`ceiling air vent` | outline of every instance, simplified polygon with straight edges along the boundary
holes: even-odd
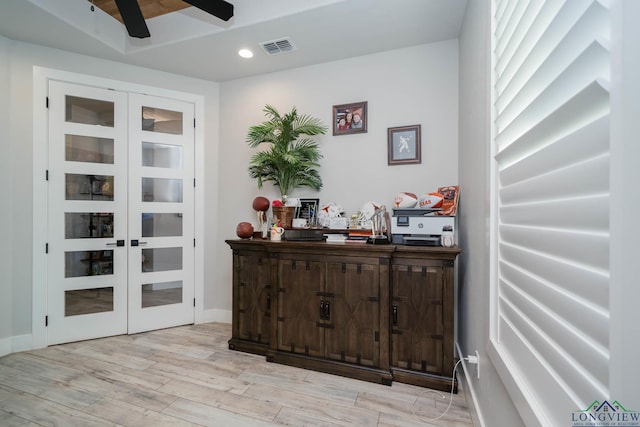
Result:
[[[292,51],[297,49],[289,38],[283,38],[281,39],[263,42],[260,43],[260,45],[265,52],[269,55],[273,55],[285,52]]]

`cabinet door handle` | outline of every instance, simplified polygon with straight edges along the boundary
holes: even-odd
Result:
[[[320,303],[320,319],[325,319],[325,304],[324,300],[321,300]]]
[[[330,320],[330,303],[331,302],[327,301],[325,303],[325,311],[326,309],[325,318],[326,320]]]
[[[397,305],[393,305],[392,311],[393,323],[395,325],[397,325],[398,317],[398,309]]]
[[[270,294],[267,294],[266,299],[266,313],[269,313],[270,311],[270,307],[271,299]]]

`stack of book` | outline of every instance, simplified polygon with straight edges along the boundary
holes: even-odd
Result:
[[[353,229],[348,231],[348,235],[345,241],[347,243],[367,243],[367,239],[372,235],[371,229]]]

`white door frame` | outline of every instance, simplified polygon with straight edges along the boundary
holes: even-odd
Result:
[[[33,233],[32,328],[33,348],[47,347],[47,335],[45,321],[47,314],[47,255],[45,251],[47,243],[48,185],[46,179],[48,164],[48,113],[46,104],[48,81],[54,80],[127,92],[141,93],[194,103],[196,124],[195,133],[195,175],[196,179],[195,198],[195,234],[196,238],[195,257],[195,306],[194,313],[195,323],[202,323],[204,319],[204,138],[204,97],[200,95],[108,79],[42,67],[34,67],[33,76],[33,133],[34,137],[33,148]]]

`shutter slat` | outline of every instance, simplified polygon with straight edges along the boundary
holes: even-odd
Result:
[[[539,416],[539,426],[560,426],[566,424],[567,408],[579,407],[585,407],[571,386],[564,383],[560,375],[550,368],[534,347],[512,325],[507,317],[502,317],[499,326],[501,333],[501,344],[508,349],[512,361],[516,359],[517,365],[513,367],[515,375],[526,378],[526,384],[523,384],[530,396],[535,396],[538,410],[535,414]]]
[[[552,323],[540,326],[534,321],[537,320],[542,321],[542,312],[532,313],[538,316],[536,320],[531,319],[519,309],[527,305],[523,298],[518,298],[513,294],[509,294],[513,299],[502,298],[510,303],[506,305],[505,315],[521,336],[525,337],[529,345],[535,348],[539,358],[553,374],[556,384],[565,389],[571,384],[572,394],[581,401],[586,401],[592,396],[606,394],[606,387],[571,355],[566,353],[562,347],[563,341],[558,341],[542,331],[549,331],[555,334],[559,331],[563,331],[562,327]],[[600,364],[608,362],[606,356],[600,363]],[[567,339],[560,336],[560,340]]]
[[[553,257],[566,259],[573,263],[593,266],[594,268],[606,271],[609,267],[608,259],[602,256],[602,252],[609,250],[609,235],[605,233],[598,233],[580,232],[562,229],[554,229],[519,226],[502,225],[500,232],[501,241],[514,246],[526,247],[533,251],[543,253]]]
[[[516,3],[507,1],[503,10],[500,18],[496,27],[496,34],[500,34],[499,40],[501,39],[505,29],[507,26],[510,20],[516,5]]]
[[[606,39],[609,30],[607,17],[600,4],[596,4],[589,8],[568,34],[560,40],[558,45],[543,59],[535,55],[527,56],[517,71],[517,75],[500,87],[500,98],[496,102],[496,108],[500,113],[504,109],[525,85],[535,87],[546,87],[551,80],[556,76],[592,44],[603,44]]]
[[[504,13],[509,2],[508,0],[503,0],[505,1],[496,1],[496,5],[494,15],[495,21],[497,22],[501,21],[504,15]]]
[[[553,1],[546,1],[542,6],[531,25],[526,35],[508,62],[501,64],[502,58],[498,57],[495,65],[502,64],[495,69],[499,76],[495,87],[500,97],[504,89],[517,74],[521,77],[529,76],[538,69],[539,65],[552,51],[566,33],[566,28],[561,24],[567,20],[567,15],[573,16],[578,13],[571,6],[561,2]],[[527,67],[523,66],[526,61]]]
[[[556,288],[559,293],[565,292],[574,295],[573,299],[579,302],[581,306],[590,306],[590,311],[599,311],[605,313],[608,305],[608,273],[593,269],[561,259],[534,252],[529,249],[512,246],[501,242],[500,251],[509,251],[502,257],[501,265],[508,264],[519,268],[524,271],[533,272],[537,280],[542,281],[548,286]],[[603,345],[602,339],[595,340]]]
[[[500,44],[496,46],[496,55],[500,58],[495,67],[497,73],[500,77],[509,66],[514,67],[518,63],[513,58],[522,42],[524,41],[531,31],[535,31],[535,27],[532,28],[536,22],[536,18],[545,4],[544,1],[537,0],[530,2],[522,12],[522,16],[517,27],[513,29],[514,33],[510,35],[508,40],[501,40]],[[508,78],[502,78],[498,81],[502,83],[497,86],[501,90],[509,80]],[[513,72],[507,75],[513,75]]]
[[[518,309],[516,316],[508,313],[505,314],[518,329],[522,333],[526,331],[525,337],[534,345],[544,359],[550,362],[556,371],[561,373],[567,383],[579,385],[575,388],[583,393],[585,389],[590,389],[590,393],[593,397],[593,392],[602,392],[604,381],[608,381],[608,374],[599,372],[599,367],[608,363],[608,355],[586,342],[583,334],[571,328],[569,324],[553,316],[546,308],[537,305],[535,300],[528,299],[526,295],[519,293],[505,284],[502,288],[501,299],[509,301],[509,307]]]
[[[601,80],[591,83],[562,105],[551,114],[537,123],[529,123],[527,128],[518,129],[513,125],[495,137],[499,149],[498,160],[500,164],[506,165],[532,154],[550,141],[574,132],[590,122],[609,114],[609,93]]]
[[[598,232],[607,232],[609,224],[609,194],[572,199],[563,199],[523,204],[504,206],[499,209],[502,224],[511,225],[524,225],[540,227],[557,228]]]
[[[522,21],[524,15],[528,6],[533,3],[539,3],[539,0],[534,0],[529,3],[529,5],[522,3],[516,3],[508,22],[507,22],[503,33],[500,39],[500,43],[496,45],[496,53],[501,59],[501,61],[508,61],[508,57],[514,52],[515,48],[526,32],[527,28],[526,23]]]
[[[599,118],[572,133],[541,147],[534,153],[509,166],[503,168],[500,172],[500,184],[505,187],[521,181],[559,169],[566,165],[602,155],[609,152],[609,115]],[[505,164],[506,153],[502,153],[496,158]],[[506,150],[511,151],[517,147],[511,147]]]
[[[538,175],[531,178],[502,188],[500,192],[500,201],[506,205],[553,200],[560,198],[574,198],[602,194],[608,192],[609,186],[609,154],[604,154],[598,157],[562,168],[542,175]]]
[[[526,37],[518,48],[531,48],[530,54],[513,57],[506,65],[505,70],[498,69],[498,79],[496,86],[500,96],[496,103],[497,112],[503,111],[505,107],[526,85],[535,87],[538,80],[544,79],[548,80],[558,74],[591,44],[597,41],[601,44],[608,39],[609,29],[607,22],[603,17],[608,13],[599,2],[594,2],[581,17],[572,16],[570,23],[576,21],[569,32],[551,33],[542,34],[545,26],[537,27],[533,24]],[[540,11],[541,19],[550,19],[552,14],[557,14],[560,3],[556,2],[546,2]]]
[[[495,120],[499,130],[511,126],[523,126],[518,122],[538,122],[555,110],[567,100],[594,81],[603,76],[608,79],[608,69],[609,53],[601,44],[593,42],[557,75],[554,70],[542,70],[523,87],[514,98],[499,115]]]
[[[545,282],[531,276],[525,271],[520,270],[509,264],[503,264],[506,273],[500,281],[500,296],[509,298],[509,294],[517,294],[519,298],[526,298],[517,304],[518,308],[536,323],[537,327],[546,334],[555,339],[560,347],[567,347],[565,351],[579,359],[582,351],[586,352],[589,361],[585,365],[592,364],[591,368],[596,368],[607,361],[608,330],[601,325],[607,323],[607,315],[601,310],[597,310],[588,304],[582,304],[580,300],[573,299],[573,295],[557,291],[558,287],[546,286]],[[591,330],[597,331],[602,340],[596,341],[591,339]],[[511,301],[515,301],[515,297],[511,297]],[[583,312],[582,316],[576,313]]]

